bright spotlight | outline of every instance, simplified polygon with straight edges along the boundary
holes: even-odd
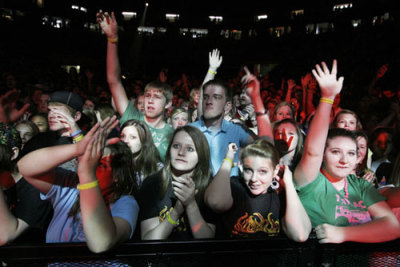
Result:
[[[146,2],[145,5],[146,7],[150,4]]]

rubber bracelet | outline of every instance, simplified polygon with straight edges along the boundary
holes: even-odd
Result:
[[[72,139],[76,142],[78,142],[81,141],[84,137],[84,135],[80,135],[75,137]]]
[[[114,38],[107,38],[108,41],[112,43],[118,43],[118,37]]]
[[[167,221],[174,226],[178,226],[179,224],[179,219],[178,221],[174,221],[171,217],[169,211],[167,214]]]
[[[208,72],[209,73],[215,75],[218,73],[216,72],[215,72],[209,69]]]
[[[78,184],[77,187],[78,190],[84,190],[92,188],[97,187],[99,184],[98,180],[95,181],[83,184]]]
[[[320,102],[327,103],[333,105],[334,101],[334,100],[327,98],[320,98]]]
[[[232,168],[233,166],[233,161],[232,160],[228,158],[224,158],[223,162],[224,161],[226,161],[230,162]]]
[[[257,117],[258,116],[262,116],[266,114],[267,114],[267,110],[262,111],[264,112],[257,112],[255,113]]]
[[[82,133],[82,130],[80,129],[75,132],[71,134],[71,137],[74,137]]]

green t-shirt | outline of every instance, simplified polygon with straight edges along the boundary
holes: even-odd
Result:
[[[298,189],[298,195],[311,221],[313,228],[321,224],[326,223],[337,226],[346,226],[362,224],[372,220],[368,211],[368,207],[385,199],[372,184],[361,178],[351,175],[347,176],[347,184],[341,191],[337,191],[325,176],[320,172],[316,179],[310,183]],[[348,193],[346,198],[346,190]]]
[[[161,129],[157,129],[152,127],[146,123],[152,135],[153,141],[158,150],[160,154],[161,160],[164,162],[166,152],[171,138],[174,131],[172,127],[169,124],[165,123],[165,126]],[[121,127],[126,121],[133,119],[142,121],[146,122],[144,114],[138,111],[130,101],[127,107],[122,116],[120,120]]]

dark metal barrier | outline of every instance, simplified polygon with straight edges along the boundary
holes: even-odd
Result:
[[[358,266],[400,266],[400,239],[390,242],[375,244],[349,243],[338,245],[320,245],[317,241],[312,239],[304,243],[296,243],[284,238],[273,238],[266,240],[210,240],[175,242],[149,242],[143,241],[126,243],[107,253],[97,254],[91,253],[84,243],[64,244],[45,244],[41,245],[17,244],[0,247],[0,262],[5,266],[167,266],[221,266],[225,267],[238,266]]]

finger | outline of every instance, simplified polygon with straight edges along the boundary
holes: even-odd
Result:
[[[337,73],[337,60],[336,59],[334,60],[333,61],[331,74],[333,75],[336,75]]]
[[[111,12],[111,19],[113,20],[110,20],[114,23],[116,21],[115,14],[114,12]]]
[[[252,74],[251,73],[248,68],[247,66],[243,66],[245,67],[243,68],[246,74],[248,75]]]
[[[115,138],[110,138],[106,140],[106,146],[115,144],[119,142],[120,140],[120,138],[118,137],[113,137]]]
[[[324,73],[320,65],[318,63],[315,68],[315,69],[317,72],[318,73],[318,77],[320,77],[324,75]]]
[[[321,63],[322,67],[325,74],[330,74],[329,68],[328,67],[324,61],[322,62]]]
[[[317,81],[318,81],[319,84],[320,81],[320,77],[316,70],[314,70],[313,68],[312,73]]]

